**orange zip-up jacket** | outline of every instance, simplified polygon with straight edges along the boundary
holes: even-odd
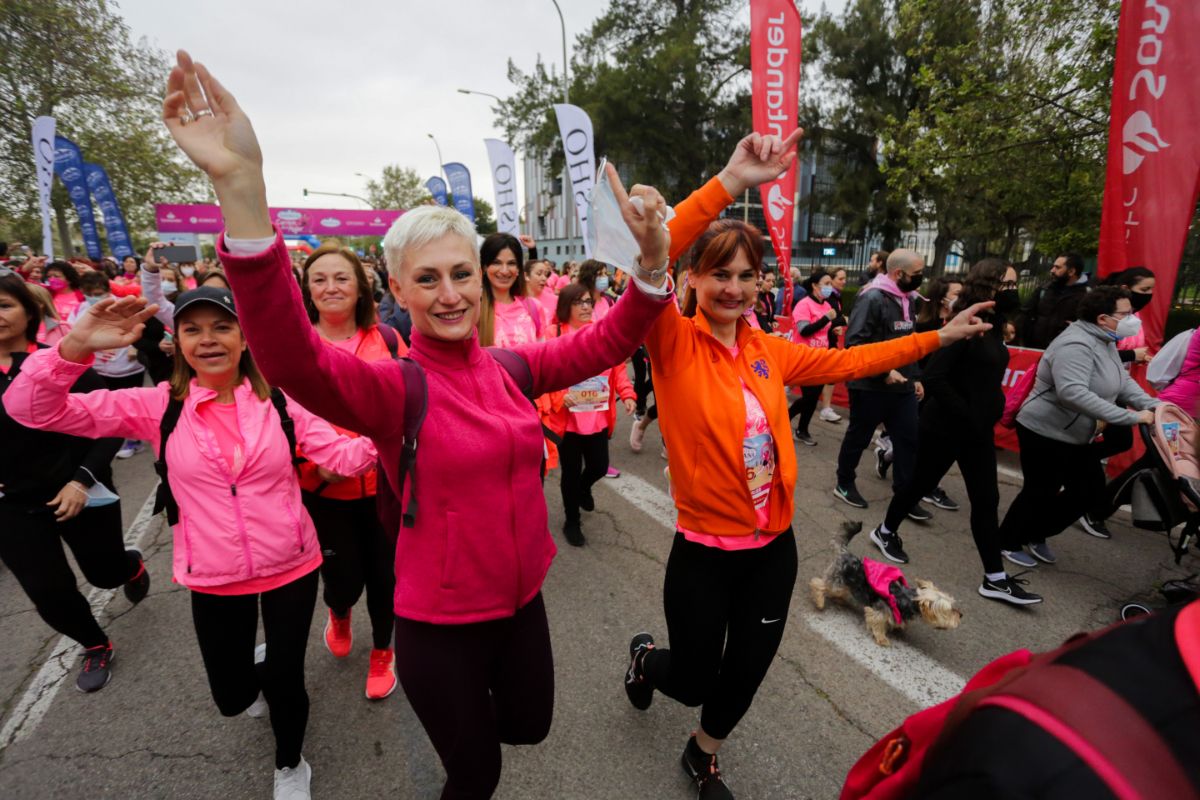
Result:
[[[742,319],[737,322],[737,357],[713,336],[708,320],[699,310],[694,318],[685,318],[673,306],[661,314],[647,339],[660,424],[669,457],[672,488],[680,527],[706,534],[739,536],[756,533],[756,516],[750,496],[742,452],[746,413],[739,377],[762,405],[776,446],[777,460],[770,495],[768,532],[784,532],[791,524],[794,512],[793,494],[797,473],[785,387],[836,383],[884,372],[917,360],[940,347],[937,331],[841,350],[811,348],[754,330]]]
[[[300,485],[304,491],[316,493],[325,498],[340,500],[355,500],[367,497],[373,497],[376,493],[377,472],[373,469],[362,475],[334,483],[327,483],[319,476],[317,464],[305,459],[298,467]],[[378,324],[364,332],[355,354],[361,360],[369,362],[390,359],[391,355]],[[407,354],[408,349],[397,332],[398,356],[402,357]],[[356,439],[361,434],[334,425],[335,431]],[[327,347],[335,347],[332,343],[326,342]],[[303,457],[303,453],[298,447],[298,454]]]

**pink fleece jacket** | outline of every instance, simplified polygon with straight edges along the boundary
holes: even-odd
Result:
[[[214,434],[197,411],[197,406],[217,395],[193,381],[179,420],[168,441],[167,458],[172,492],[179,506],[179,523],[174,526],[173,569],[175,581],[191,588],[215,587],[283,574],[314,559],[319,552],[314,526],[301,501],[300,488],[280,419],[271,401],[258,399],[247,380],[234,391],[238,423],[245,445],[245,460],[237,474],[231,474]],[[31,355],[3,399],[9,415],[22,425],[89,438],[116,437],[150,441],[158,453],[160,423],[169,399],[168,383],[146,388],[69,393],[69,389],[88,365],[63,360],[57,346]],[[357,475],[372,468],[377,457],[370,440],[345,437],[288,398],[287,410],[295,424],[296,440],[310,459],[338,474]]]
[[[1200,418],[1200,329],[1196,329],[1191,336],[1186,354],[1178,376],[1157,396],[1163,401],[1177,405],[1194,417]]]
[[[409,356],[425,369],[429,401],[416,455],[416,494],[419,510],[414,528],[400,528],[396,550],[394,610],[399,617],[440,624],[462,624],[509,617],[538,595],[556,549],[550,536],[540,470],[544,442],[538,415],[505,370],[479,346],[477,336],[456,343],[430,339],[414,329]],[[217,249],[231,281],[245,334],[266,378],[323,418],[374,439],[392,490],[399,493],[396,477],[403,437],[405,390],[401,370],[389,360],[367,363],[325,345],[309,323],[281,236],[270,249],[253,256],[232,256],[221,238]],[[573,336],[514,347],[530,366],[534,396],[566,388],[626,360],[673,297],[652,298],[632,287],[604,320]],[[671,224],[673,259],[697,238],[731,199],[715,178],[678,206]]]

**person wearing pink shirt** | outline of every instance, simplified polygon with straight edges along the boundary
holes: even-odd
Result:
[[[36,341],[45,345],[52,346],[62,340],[70,329],[70,325],[59,318],[53,299],[46,287],[36,283],[28,283],[27,287],[41,310],[42,319],[37,332]]]
[[[495,233],[485,238],[480,248],[480,261],[484,268],[484,293],[480,309],[479,330],[480,341],[483,346],[511,347],[542,340],[544,316],[540,302],[530,294],[525,278],[521,241],[509,234]]]
[[[833,293],[832,276],[818,267],[803,284],[806,294],[795,306],[793,312],[794,327],[792,333],[793,341],[815,348],[829,349],[829,327],[838,314],[829,301]],[[801,397],[791,403],[788,417],[800,416],[794,432],[797,439],[808,447],[818,444],[809,431],[809,427],[825,385],[801,386]]]
[[[558,291],[550,286],[551,271],[548,263],[541,260],[529,260],[525,266],[525,278],[530,297],[537,299],[543,310],[543,326],[550,324],[555,318],[558,300]]]
[[[623,363],[550,396],[551,413],[546,420],[547,426],[563,437],[558,449],[562,470],[560,487],[565,511],[564,536],[569,544],[578,547],[587,543],[581,528],[580,510],[593,511],[595,507],[592,488],[596,482],[605,477],[609,467],[609,441],[615,429],[617,402],[622,403],[628,415],[632,415],[636,407],[636,396]],[[576,283],[567,286],[559,295],[555,322],[561,336],[570,336],[593,322],[593,301],[583,284]]]
[[[296,442],[311,460],[340,475],[358,475],[373,468],[378,454],[369,439],[347,437],[267,384],[253,362],[229,290],[202,287],[179,297],[175,312],[177,352],[172,380],[154,387],[69,393],[71,385],[93,363],[96,352],[128,347],[139,338],[155,307],[141,298],[104,298],[79,317],[68,336],[55,348],[40,350],[27,358],[2,400],[10,418],[27,427],[89,438],[123,437],[152,441],[159,458],[156,468],[163,479],[160,500],[173,527],[173,580],[191,590],[192,617],[212,696],[223,716],[269,713],[275,738],[276,787],[307,767],[301,753],[310,705],[304,683],[304,663],[322,556],[312,522],[302,504],[294,463]],[[260,608],[266,640],[265,648],[255,646]]]
[[[60,319],[69,320],[75,312],[84,301],[84,296],[79,287],[79,274],[75,267],[66,261],[53,261],[46,265],[44,272],[47,287],[51,294]]]
[[[114,297],[139,296],[143,293],[139,277],[139,262],[137,258],[131,255],[124,257],[122,265],[122,272],[111,279],[111,291]]]
[[[597,322],[604,318],[614,305],[613,299],[607,293],[612,283],[607,264],[593,259],[589,259],[580,264],[577,282],[585,287],[593,301],[593,320]]]

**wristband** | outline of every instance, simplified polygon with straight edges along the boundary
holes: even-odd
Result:
[[[636,256],[635,273],[636,277],[654,285],[664,278],[669,267],[670,262],[669,255],[662,265],[654,269],[648,269],[641,264],[641,255]]]

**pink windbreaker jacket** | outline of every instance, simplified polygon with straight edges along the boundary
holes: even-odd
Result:
[[[197,404],[216,396],[193,381],[177,425],[168,439],[167,458],[171,488],[180,510],[179,523],[174,527],[173,572],[176,581],[188,587],[211,587],[281,574],[311,560],[319,549],[313,523],[302,504],[299,485],[279,416],[270,400],[258,400],[247,381],[234,392],[247,459],[238,475],[231,475],[213,434],[196,411]],[[38,351],[24,362],[20,375],[3,396],[8,415],[25,426],[90,438],[115,437],[150,441],[158,453],[160,423],[170,397],[166,382],[154,387],[72,394],[68,390],[88,365],[63,360],[57,347]],[[377,455],[370,439],[346,437],[289,398],[287,410],[295,425],[296,439],[308,458],[334,472],[344,475],[357,475],[373,468]]]
[[[540,475],[543,441],[538,415],[505,370],[479,346],[477,336],[458,342],[432,340],[414,329],[409,356],[425,369],[429,401],[417,448],[415,492],[419,507],[414,528],[400,528],[396,550],[394,611],[399,617],[438,624],[462,624],[509,617],[537,596],[556,550],[548,530],[548,517]],[[399,496],[396,476],[403,437],[405,390],[401,370],[390,361],[365,362],[323,344],[309,322],[282,238],[278,234],[274,246],[254,256],[233,256],[220,239],[217,248],[240,308],[255,309],[240,320],[257,362],[266,377],[323,418],[374,439],[389,483]],[[660,312],[672,302],[672,297],[651,298],[635,287],[627,291],[605,319],[572,336],[513,347],[530,365],[534,397],[570,386],[624,361],[644,338]],[[731,200],[716,178],[677,207],[671,226],[673,259],[696,238]]]

